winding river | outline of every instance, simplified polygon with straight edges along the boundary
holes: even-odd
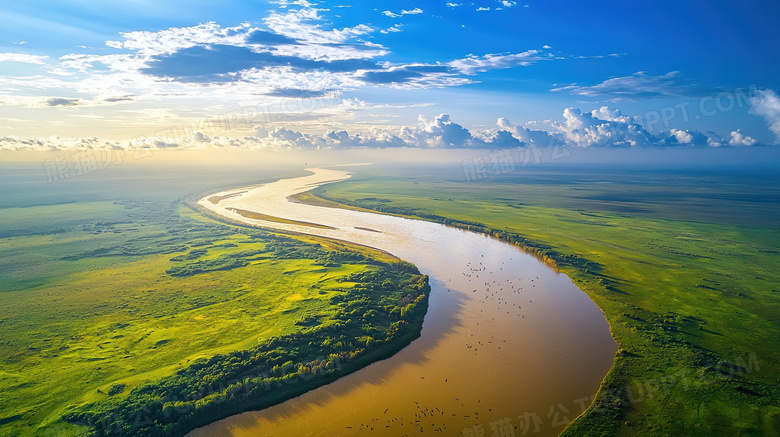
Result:
[[[271,408],[236,415],[191,432],[191,437],[248,436],[437,435],[557,435],[588,406],[612,363],[617,346],[611,337],[603,313],[571,280],[514,246],[483,235],[428,222],[350,210],[312,206],[288,201],[288,196],[350,177],[348,172],[331,169],[308,169],[314,174],[257,186],[237,188],[200,199],[199,204],[222,216],[252,225],[334,238],[378,248],[417,265],[430,279],[432,291],[421,337],[389,359],[383,360],[320,388]],[[261,220],[264,214],[300,224]],[[511,427],[515,434],[504,432]]]

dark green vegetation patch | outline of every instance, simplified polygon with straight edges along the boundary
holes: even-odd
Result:
[[[29,436],[62,435],[105,435],[118,436],[181,435],[194,428],[239,412],[266,407],[332,381],[377,360],[388,357],[419,336],[430,290],[426,278],[414,267],[378,251],[304,236],[290,236],[218,222],[180,202],[157,198],[152,201],[87,201],[2,209],[0,253],[0,435]]]
[[[430,289],[425,276],[420,275],[415,267],[402,262],[377,265],[374,269],[344,277],[343,281],[353,284],[329,298],[336,312],[330,314],[306,315],[294,324],[308,327],[301,332],[273,338],[249,349],[201,359],[162,380],[136,388],[125,399],[104,401],[88,405],[65,415],[65,420],[86,425],[91,429],[88,435],[111,436],[158,436],[181,435],[195,428],[247,410],[265,408],[332,381],[377,360],[389,357],[419,335]],[[117,391],[113,385],[108,396],[122,391]]]

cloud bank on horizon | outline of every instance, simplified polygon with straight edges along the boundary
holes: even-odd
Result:
[[[777,60],[763,56],[780,51],[780,31],[759,19],[780,8],[773,2],[760,2],[747,12],[736,0],[691,21],[696,7],[666,0],[654,6],[611,7],[599,13],[574,1],[566,9],[539,2],[520,3],[505,0],[401,2],[384,8],[372,4],[299,0],[278,0],[250,5],[230,2],[229,7],[173,1],[168,5],[142,9],[126,5],[96,6],[88,0],[79,5],[59,5],[56,13],[44,7],[11,4],[0,6],[10,23],[0,32],[0,150],[47,150],[88,148],[127,148],[129,143],[158,148],[334,149],[363,147],[470,148],[542,147],[553,143],[579,147],[707,147],[768,145],[780,142],[780,78]],[[279,106],[300,98],[339,101],[290,116],[282,114],[232,130],[195,128],[205,121],[253,108],[258,101]],[[649,25],[656,15],[672,22],[688,16],[678,35]],[[740,63],[729,59],[722,47],[740,47]],[[779,37],[756,40],[756,28]],[[728,35],[714,31],[711,26],[730,25]],[[188,126],[175,135],[164,133],[171,126]],[[418,108],[427,106],[436,117],[420,116]],[[743,21],[736,20],[734,10],[742,11]],[[554,19],[558,27],[545,26]]]
[[[418,115],[418,123],[398,129],[374,129],[367,132],[352,133],[330,130],[318,136],[282,127],[269,131],[259,128],[253,136],[226,136],[218,133],[231,130],[230,123],[246,123],[242,118],[210,120],[200,126],[203,130],[170,129],[155,137],[140,137],[127,141],[110,140],[95,137],[87,138],[62,138],[58,137],[27,139],[12,137],[0,137],[0,150],[16,151],[105,150],[157,149],[164,150],[301,150],[378,148],[472,149],[547,148],[558,146],[585,148],[594,147],[634,148],[639,147],[728,147],[753,146],[758,142],[738,129],[724,139],[716,133],[675,129],[655,134],[648,132],[635,117],[623,115],[620,111],[605,106],[587,113],[575,108],[565,108],[563,115],[565,121],[544,121],[518,125],[505,118],[500,118],[493,128],[470,130],[453,121],[447,113],[432,117]],[[775,93],[764,93],[755,106],[756,110],[775,118],[773,129],[780,126],[780,100]]]

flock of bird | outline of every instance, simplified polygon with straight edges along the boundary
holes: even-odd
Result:
[[[347,430],[372,432],[383,431],[403,436],[437,434],[460,435],[464,427],[469,428],[475,424],[484,422],[486,430],[489,429],[486,422],[497,418],[485,417],[494,410],[479,400],[468,402],[453,395],[452,402],[447,402],[449,409],[442,406],[424,405],[415,400],[412,413],[394,415],[392,411],[397,408],[386,408],[381,415],[357,426],[347,426]],[[539,277],[517,277],[497,280],[506,265],[503,261],[497,271],[489,271],[485,262],[479,261],[475,263],[466,263],[467,271],[462,273],[468,287],[464,292],[483,306],[479,320],[489,327],[496,317],[515,317],[519,319],[525,318],[520,301],[525,302],[521,295],[524,287],[535,288]],[[497,339],[493,336],[472,340],[466,339],[462,353],[477,356],[488,348],[493,348],[497,351],[510,340],[511,332],[505,332],[506,338]],[[449,379],[445,377],[434,382],[447,384]],[[421,383],[432,380],[421,376]],[[475,337],[469,329],[468,337]],[[441,385],[437,385],[436,390],[442,390]],[[453,293],[453,289],[447,289],[447,293]],[[414,390],[423,390],[418,385]],[[532,304],[533,300],[529,299],[527,304]],[[475,320],[477,327],[480,322]]]

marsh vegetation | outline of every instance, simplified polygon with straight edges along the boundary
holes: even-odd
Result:
[[[780,432],[780,397],[778,375],[780,327],[780,274],[776,267],[780,262],[780,195],[775,174],[749,171],[666,171],[610,168],[572,169],[566,168],[528,169],[475,182],[463,182],[463,175],[443,167],[364,168],[348,181],[317,189],[310,195],[319,206],[344,206],[429,220],[488,234],[516,244],[570,276],[604,311],[620,350],[591,408],[568,428],[565,435],[607,434],[638,435],[680,434],[691,435],[772,435]]]
[[[170,189],[169,196],[150,200],[82,200],[57,204],[48,203],[3,209],[0,254],[0,324],[4,333],[0,345],[0,433],[7,435],[182,435],[193,428],[248,409],[257,409],[288,399],[394,353],[419,335],[430,289],[426,278],[413,266],[381,252],[328,240],[281,234],[215,221],[184,201],[170,199],[180,193]]]

